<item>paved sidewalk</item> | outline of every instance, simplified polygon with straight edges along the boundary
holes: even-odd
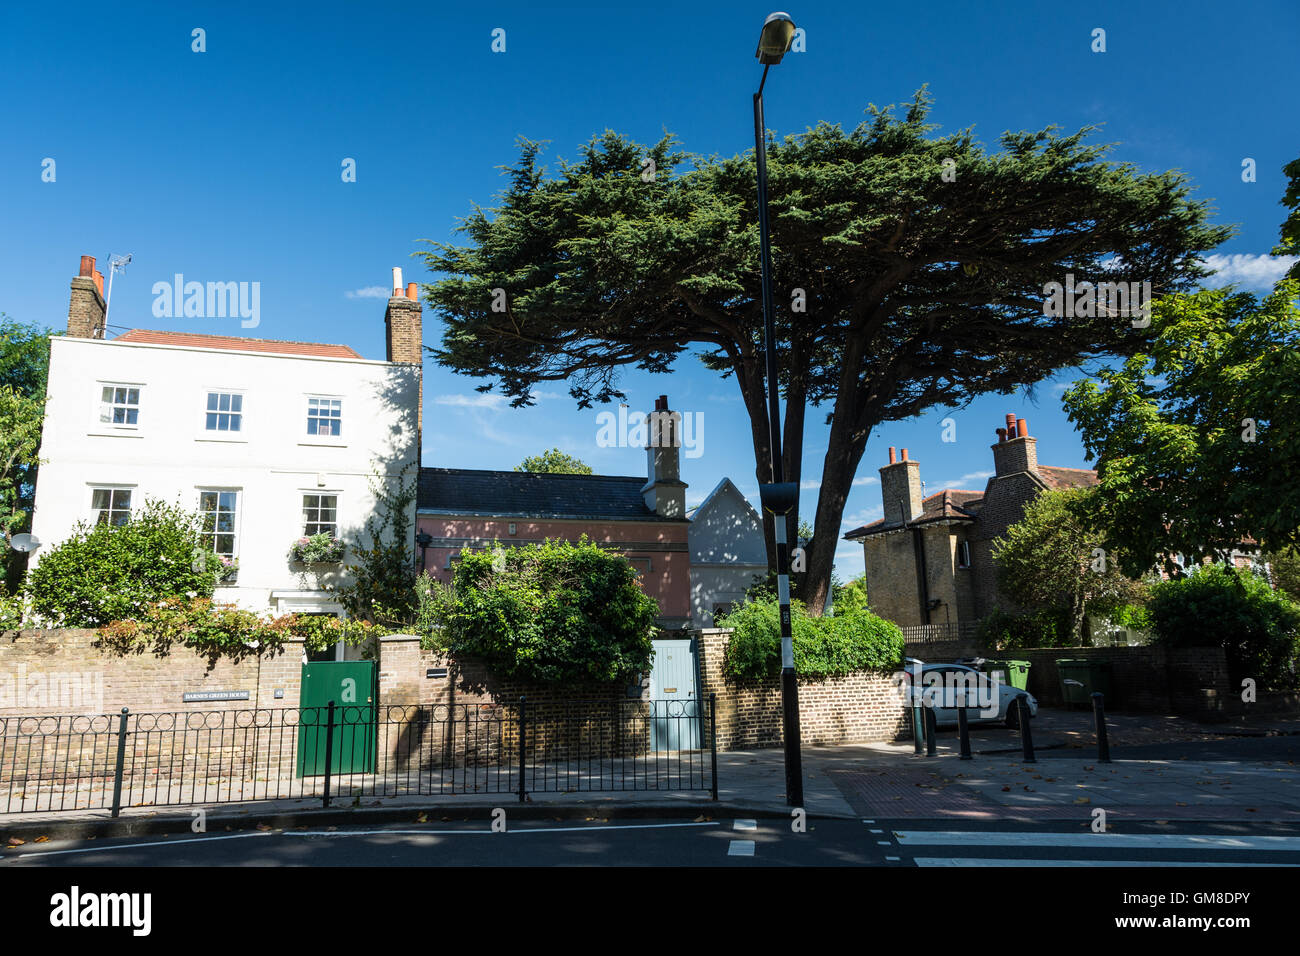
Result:
[[[937,758],[913,757],[911,742],[804,746],[804,808],[813,816],[994,820],[1076,819],[1086,824],[1097,806],[1116,818],[1300,821],[1300,771],[1291,760],[1125,760],[1123,747],[1169,741],[1224,740],[1220,725],[1197,725],[1174,718],[1122,715],[1108,719],[1115,764],[1097,762],[1089,712],[1043,710],[1033,723],[1036,748],[1050,751],[1051,758],[1029,766],[1020,761],[1018,733],[1001,727],[976,726],[971,736],[976,759],[962,762],[956,754],[956,733],[941,731]],[[208,829],[360,823],[415,819],[423,812],[430,820],[485,816],[498,806],[515,816],[602,819],[618,815],[716,815],[731,813],[787,817],[783,752],[778,748],[718,754],[719,801],[713,802],[706,791],[653,791],[534,793],[522,805],[514,793],[336,799],[328,811],[317,800],[286,800],[205,806]],[[114,821],[106,810],[32,814],[0,814],[0,848],[13,836],[29,841],[40,835],[136,833],[190,828],[194,807],[129,807]],[[1238,734],[1294,733],[1300,721],[1281,720],[1229,728]]]

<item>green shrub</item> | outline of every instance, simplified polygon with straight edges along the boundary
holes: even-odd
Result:
[[[440,625],[440,637],[430,635],[424,642],[428,647],[440,642],[455,656],[480,658],[498,675],[545,682],[573,681],[628,682],[649,669],[659,609],[657,602],[642,591],[633,567],[621,556],[603,549],[583,537],[578,544],[558,541],[489,551],[462,551],[451,590],[441,595],[431,591],[427,599],[440,605],[430,617]]]
[[[868,595],[865,576],[842,586],[835,592],[833,606],[835,616],[847,615],[869,610]]]
[[[1003,650],[1011,650],[1073,646],[1075,639],[1067,612],[1063,609],[1041,610],[1025,614],[1013,614],[997,606],[990,614],[980,621],[977,633],[977,641],[981,646]]]
[[[52,626],[93,627],[140,614],[150,606],[172,596],[211,597],[216,582],[227,570],[201,539],[197,517],[179,507],[150,499],[125,525],[76,525],[71,536],[46,554],[29,574],[26,586],[33,612]]]
[[[25,617],[25,610],[21,594],[10,594],[0,581],[0,633],[20,629],[23,625]]]
[[[98,628],[99,637],[106,647],[124,653],[148,650],[164,656],[176,645],[187,647],[214,659],[223,657],[237,659],[252,653],[264,653],[276,651],[290,638],[301,638],[307,652],[323,651],[340,641],[353,645],[361,644],[383,633],[383,629],[356,620],[343,620],[333,616],[290,614],[269,618],[231,605],[219,605],[206,598],[173,597],[144,608],[138,616],[115,621]]]
[[[374,513],[367,519],[365,531],[370,544],[363,547],[360,536],[349,546],[357,562],[348,569],[351,575],[350,582],[333,590],[337,598],[351,618],[379,623],[387,627],[399,629],[414,620],[417,574],[412,550],[411,525],[411,508],[415,501],[417,485],[407,466],[393,484],[377,472],[370,476],[369,485],[375,500]]]
[[[1185,578],[1161,582],[1152,587],[1149,605],[1155,643],[1176,647],[1223,646],[1233,684],[1244,678],[1254,678],[1263,689],[1290,690],[1300,686],[1296,673],[1296,660],[1300,647],[1300,606],[1282,592],[1272,590],[1264,579],[1248,571],[1232,569],[1219,564],[1197,567]]]
[[[1131,604],[1124,604],[1110,612],[1109,619],[1116,625],[1136,630],[1147,631],[1152,630],[1153,622],[1149,608],[1145,605]]]
[[[795,670],[800,677],[821,678],[840,676],[862,671],[895,671],[901,666],[904,641],[900,628],[863,609],[842,612],[838,607],[834,617],[810,617],[800,602],[791,601]],[[779,605],[774,597],[761,597],[744,603],[723,618],[720,625],[733,630],[724,660],[724,673],[732,679],[755,679],[773,676],[780,672],[781,660]]]

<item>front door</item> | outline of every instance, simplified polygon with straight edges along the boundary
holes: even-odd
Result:
[[[654,653],[650,682],[651,730],[652,748],[657,751],[674,750],[696,750],[700,748],[700,714],[696,683],[695,643],[693,639],[665,639],[653,641]]]
[[[335,702],[332,745],[331,774],[368,773],[374,771],[376,746],[375,662],[371,661],[316,661],[303,664],[300,700],[300,728],[297,757],[297,776],[324,775],[329,701]]]

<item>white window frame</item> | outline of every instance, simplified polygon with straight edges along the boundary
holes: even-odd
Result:
[[[128,517],[134,512],[136,506],[135,495],[136,486],[124,484],[102,483],[89,484],[90,496],[90,522],[92,526],[99,526],[101,514],[107,511],[111,525],[111,516],[114,510],[111,505],[113,493],[124,491],[131,495],[131,501],[126,510]],[[94,506],[95,493],[101,491],[109,492],[110,499],[110,509],[100,509]]]
[[[201,393],[200,432],[201,437],[211,440],[228,441],[245,441],[245,430],[247,423],[247,410],[245,406],[245,389],[220,386],[205,387]],[[240,398],[240,408],[239,412],[229,411],[211,411],[207,408],[209,399],[213,395],[227,395]],[[208,414],[239,416],[240,424],[239,431],[231,430],[209,429],[207,425]]]
[[[232,552],[229,556],[235,561],[239,560],[242,534],[243,500],[243,488],[200,485],[197,489],[197,511],[200,517],[200,522],[206,513],[202,506],[202,496],[207,493],[224,494],[235,494],[234,516],[233,543]],[[214,528],[213,532],[199,531],[206,538],[209,534],[215,537],[226,532],[219,532]],[[218,497],[218,510],[213,514],[220,514],[220,497]],[[216,550],[214,540],[213,553],[222,554]]]
[[[106,380],[98,380],[95,385],[93,418],[94,428],[101,432],[113,433],[118,432],[137,432],[141,430],[140,417],[143,407],[143,393],[145,389],[144,383]],[[125,422],[119,423],[113,421],[113,410],[120,407],[128,410],[134,408],[136,415],[136,422],[132,423]],[[116,392],[120,389],[132,390],[136,392],[136,402],[119,404],[116,400]],[[104,389],[114,389],[113,400],[106,402],[103,397]],[[108,409],[109,420],[104,420],[105,409]]]
[[[334,509],[335,517],[333,522],[334,530],[332,534],[337,540],[340,536],[340,502],[343,497],[341,491],[324,489],[303,489],[299,491],[302,500],[309,496],[322,497],[332,497],[334,501]],[[304,499],[301,504],[302,519],[300,523],[302,536],[308,536],[307,527],[310,523],[320,525],[324,522],[311,522],[307,520],[307,514],[308,508]],[[316,510],[319,517],[320,506],[318,505]]]
[[[303,409],[305,413],[302,437],[299,443],[304,444],[332,445],[339,446],[347,444],[341,435],[341,427],[343,423],[345,396],[335,394],[305,393]],[[337,423],[338,432],[333,434],[313,434],[309,431],[310,421],[313,417],[320,419],[319,415],[313,415],[312,401],[326,401],[339,403],[339,416],[335,419],[327,419]]]

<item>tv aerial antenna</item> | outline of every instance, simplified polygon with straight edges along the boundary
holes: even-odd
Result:
[[[132,261],[132,255],[128,254],[124,256],[110,255],[110,270],[107,294],[105,297],[105,327],[107,324],[107,320],[109,309],[111,305],[111,294],[114,274],[120,271],[124,271],[126,266]]]

